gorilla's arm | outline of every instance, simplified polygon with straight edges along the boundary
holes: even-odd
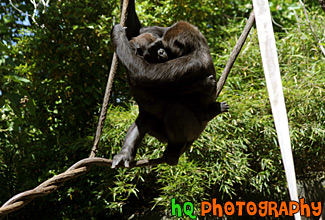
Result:
[[[155,26],[152,26],[148,27],[144,27],[140,29],[140,34],[146,33],[150,33],[157,36],[161,38],[168,29],[170,27],[163,27]]]
[[[130,0],[129,3],[127,10],[127,16],[126,20],[125,27],[127,27],[126,31],[126,35],[129,40],[131,40],[132,37],[138,36],[141,28],[141,26],[140,22],[136,13],[135,6],[135,2],[134,0]],[[121,0],[120,2],[121,12],[122,10],[123,4],[123,0]]]
[[[127,27],[126,31],[126,35],[129,41],[133,37],[135,37],[143,33],[151,33],[159,37],[162,37],[165,32],[168,28],[169,27],[161,27],[157,26],[145,27],[141,28],[141,25],[135,9],[135,1],[133,0],[129,0],[129,4],[127,10],[127,16],[126,20],[125,27]],[[122,10],[123,4],[123,0],[121,0],[120,2],[121,12]]]
[[[122,62],[130,72],[130,79],[133,86],[164,87],[183,82],[192,82],[195,80],[199,80],[214,75],[214,66],[208,51],[204,48],[195,50],[196,52],[170,60],[164,63],[149,63],[135,54],[132,49],[126,36],[124,28],[119,24],[114,26],[112,33],[112,39],[115,46],[115,51]]]

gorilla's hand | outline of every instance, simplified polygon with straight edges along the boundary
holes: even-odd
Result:
[[[127,167],[129,167],[130,163],[134,161],[134,157],[132,156],[131,156],[130,152],[126,151],[122,151],[120,152],[113,157],[112,168],[114,168],[119,164],[122,162],[124,162],[124,166]]]
[[[115,24],[112,30],[111,35],[111,36],[114,46],[116,46],[116,42],[118,42],[120,38],[125,37],[126,37],[126,28],[122,27],[120,24],[116,24],[116,26]]]
[[[228,106],[227,102],[221,102],[220,105],[220,112],[223,113],[224,112],[228,112],[229,110],[229,104]]]
[[[198,114],[198,117],[203,120],[205,121],[209,121],[213,119],[216,116],[222,113],[230,111],[229,110],[229,105],[225,102],[214,102],[210,104],[203,109],[200,110]]]

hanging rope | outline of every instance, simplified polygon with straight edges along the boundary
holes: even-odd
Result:
[[[103,128],[106,117],[109,100],[111,92],[113,85],[115,75],[117,71],[118,63],[118,58],[116,53],[114,52],[109,75],[104,97],[102,106],[97,126],[96,131],[94,138],[93,145],[92,150],[91,148],[90,158],[95,157],[96,153],[97,153],[99,141],[102,133],[102,128]],[[127,8],[129,4],[129,0],[124,0],[123,2],[121,18],[120,24],[125,27],[125,24],[127,16]]]
[[[217,86],[217,93],[216,91],[217,96],[215,97],[218,97],[223,87],[233,65],[241,50],[253,25],[255,21],[255,16],[254,11],[252,11],[242,33],[237,42],[222,73],[222,74],[218,81]]]
[[[17,194],[0,207],[0,220],[7,214],[17,210],[28,204],[30,202],[35,198],[40,196],[44,196],[55,191],[67,181],[82,175],[88,172],[92,166],[107,166],[111,167],[112,160],[108,159],[95,157],[104,122],[106,117],[107,108],[114,77],[116,73],[118,59],[115,53],[114,53],[110,72],[103,103],[95,135],[92,149],[89,158],[84,159],[79,161],[73,165],[66,171],[51,178],[33,189]],[[243,31],[233,51],[232,52],[224,70],[218,82],[217,92],[218,96],[222,89],[228,75],[243,45],[254,22],[255,17],[252,12]],[[130,163],[130,167],[137,167],[154,166],[166,162],[162,157],[157,159],[135,161]],[[127,15],[128,0],[125,0],[123,5],[121,23],[124,26]],[[125,167],[122,165],[118,165],[118,167]]]

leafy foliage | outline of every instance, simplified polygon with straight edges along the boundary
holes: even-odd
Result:
[[[110,30],[115,17],[119,16],[118,1],[84,1],[51,1],[45,12],[37,15],[37,23],[23,24],[25,16],[13,8],[9,1],[1,2],[0,13],[0,172],[1,204],[13,195],[34,187],[39,183],[61,172],[78,160],[88,156],[113,52],[110,42]],[[170,217],[170,200],[175,197],[178,203],[193,202],[197,214],[200,201],[216,198],[219,202],[240,200],[251,201],[287,199],[286,183],[267,93],[259,51],[257,33],[253,28],[219,98],[228,102],[231,108],[231,112],[219,116],[210,122],[204,133],[181,158],[178,166],[172,167],[165,165],[144,168],[120,169],[95,168],[88,174],[70,182],[51,195],[37,199],[22,210],[10,214],[11,219],[105,219],[150,218],[160,216]],[[324,115],[325,61],[304,17],[301,7],[294,1],[277,0],[270,3],[277,40],[277,45],[291,132],[291,137],[297,174],[303,174],[325,170],[325,124]],[[251,9],[251,1],[244,0],[227,3],[223,1],[204,1],[176,0],[154,1],[141,0],[136,3],[142,24],[168,26],[178,20],[187,20],[199,27],[207,38],[218,74],[220,74],[244,26]],[[128,128],[137,116],[138,110],[128,91],[124,71],[121,67],[117,76],[98,156],[110,158],[119,151]],[[147,135],[135,159],[148,159],[161,157],[166,146]],[[324,42],[324,12],[312,1],[308,2],[309,14],[318,36]],[[14,5],[32,15],[33,6],[27,2]]]

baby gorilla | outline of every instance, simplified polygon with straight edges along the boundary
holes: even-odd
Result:
[[[155,34],[151,33],[143,33],[138,36],[134,37],[129,41],[132,49],[138,57],[142,58],[150,63],[162,63],[168,61],[169,56],[168,55],[165,48],[163,48],[163,43],[162,39]],[[187,94],[198,92],[210,94],[211,90],[216,83],[215,79],[211,76],[195,81],[190,84],[182,85],[184,86],[180,85],[173,90],[178,93]],[[214,108],[208,108],[199,115],[204,115],[200,118],[207,120],[211,120],[215,115],[208,113]],[[175,54],[173,57],[175,58]]]
[[[134,37],[130,40],[130,44],[138,57],[144,58],[147,62],[152,63],[160,63],[164,62],[168,60],[168,55],[161,42],[162,41],[157,39],[159,39],[159,37],[153,34],[149,33],[143,33],[136,37]]]

